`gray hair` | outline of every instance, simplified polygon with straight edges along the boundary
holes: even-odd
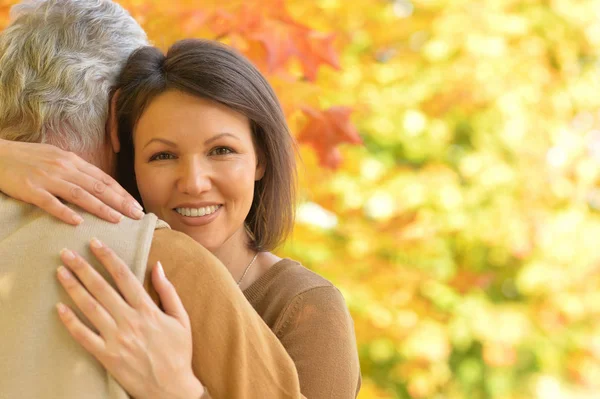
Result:
[[[146,34],[137,22],[119,5],[109,0],[28,0],[12,7],[10,24],[0,35],[0,138],[19,141],[50,143],[74,152],[95,151],[104,142],[106,121],[108,114],[109,96],[128,57],[135,49],[148,44]]]

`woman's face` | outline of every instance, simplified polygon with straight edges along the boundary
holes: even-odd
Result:
[[[245,239],[244,221],[252,204],[255,180],[261,179],[265,169],[258,164],[249,121],[245,116],[220,104],[177,91],[167,91],[154,99],[143,113],[134,130],[135,166],[137,184],[146,209],[168,223],[173,229],[187,234],[214,253],[225,243]]]

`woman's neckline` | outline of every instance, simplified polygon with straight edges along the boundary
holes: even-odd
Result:
[[[247,287],[242,291],[246,297],[251,297],[257,295],[262,289],[265,283],[271,279],[275,275],[279,272],[281,268],[293,261],[288,258],[282,258],[271,266],[269,269],[254,281]]]

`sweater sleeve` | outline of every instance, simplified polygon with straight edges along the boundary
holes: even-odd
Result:
[[[175,287],[189,315],[192,327],[193,349],[192,367],[196,375],[214,398],[261,398],[301,398],[297,372],[292,360],[277,338],[244,297],[227,270],[211,253],[186,235],[166,229],[155,231],[148,262],[148,270],[160,259],[168,278]],[[146,277],[145,287],[156,300],[157,296]]]
[[[299,377],[302,394],[309,399],[353,399],[357,397],[361,382],[359,361],[356,349],[356,342],[353,323],[342,295],[334,286],[323,286],[310,289],[294,297],[289,303],[274,329],[277,335],[295,363]]]

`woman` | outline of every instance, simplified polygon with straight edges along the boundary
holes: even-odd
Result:
[[[125,67],[118,86],[117,115],[120,148],[114,148],[118,155],[118,180],[146,209],[209,249],[228,269],[250,303],[280,340],[296,364],[303,395],[310,398],[355,397],[361,384],[352,323],[341,294],[332,284],[292,260],[280,258],[270,252],[284,239],[292,227],[295,175],[293,143],[277,98],[263,76],[243,57],[225,46],[210,41],[186,40],[175,44],[165,56],[155,48],[143,48],[134,53]]]

